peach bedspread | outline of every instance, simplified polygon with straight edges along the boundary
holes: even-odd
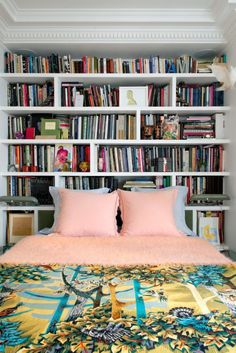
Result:
[[[35,264],[50,264],[54,263],[63,264],[91,264],[114,265],[149,264],[166,264],[170,263],[193,264],[225,264],[231,261],[222,255],[211,245],[207,242],[201,239],[188,237],[146,236],[133,238],[125,237],[64,237],[54,234],[49,236],[33,236],[27,237],[22,240],[0,257],[0,263],[12,263],[18,264],[22,263]]]

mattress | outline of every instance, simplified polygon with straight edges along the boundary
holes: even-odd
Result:
[[[131,353],[157,352],[162,353],[236,353],[236,271],[235,264],[218,252],[209,244],[197,238],[151,237],[130,238],[114,237],[67,238],[56,235],[45,237],[34,236],[25,238],[0,257],[0,351],[7,353]]]

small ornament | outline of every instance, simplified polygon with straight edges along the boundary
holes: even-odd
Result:
[[[24,135],[21,131],[17,131],[15,134],[15,138],[18,139],[24,139]]]
[[[82,172],[86,172],[89,171],[89,163],[85,161],[83,161],[79,163],[79,167]]]

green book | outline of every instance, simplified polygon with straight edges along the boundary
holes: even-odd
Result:
[[[48,119],[42,118],[41,121],[41,135],[47,135],[45,136],[51,135],[55,135],[56,137],[56,139],[60,139],[60,130],[59,126],[60,122],[58,119]]]

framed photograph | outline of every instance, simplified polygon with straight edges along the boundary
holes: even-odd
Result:
[[[218,244],[220,243],[219,236],[219,218],[217,217],[200,217],[199,220],[199,236],[204,239],[213,244]]]
[[[119,87],[119,106],[126,107],[148,106],[148,86],[137,86],[135,87],[131,86],[127,86],[125,87]]]

